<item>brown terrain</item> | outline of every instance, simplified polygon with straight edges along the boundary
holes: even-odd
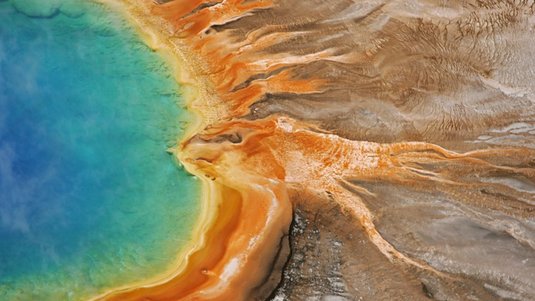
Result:
[[[109,292],[102,300],[428,300],[535,300],[535,1],[339,0],[176,0],[158,4],[140,0],[123,0],[131,15],[160,36],[172,49],[185,70],[179,79],[187,94],[191,109],[203,118],[198,127],[183,143],[177,154],[187,168],[204,180],[210,195],[207,210],[213,212],[198,246],[186,259],[184,267],[163,281]]]

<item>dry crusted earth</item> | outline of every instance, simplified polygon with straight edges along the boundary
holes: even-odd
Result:
[[[215,181],[226,172],[213,166],[243,166],[244,172],[285,183],[293,208],[293,222],[282,238],[271,275],[245,299],[301,300],[535,300],[535,5],[533,1],[419,0],[402,1],[342,0],[178,0],[156,4],[155,11],[172,24],[175,38],[189,45],[206,62],[202,67],[220,101],[205,109],[209,120],[207,130],[190,140],[185,148],[204,146],[195,160]],[[213,155],[218,147],[225,155]]]

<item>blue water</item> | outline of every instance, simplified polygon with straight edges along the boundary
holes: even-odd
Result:
[[[186,119],[178,104],[177,87],[163,60],[144,45],[119,15],[89,1],[56,1],[53,7],[20,7],[20,1],[0,1],[0,300],[76,300],[99,293],[106,289],[157,275],[169,267],[188,238],[198,210],[196,203],[198,187],[194,180],[182,170],[166,150],[177,143]]]

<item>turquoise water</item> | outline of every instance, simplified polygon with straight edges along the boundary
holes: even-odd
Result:
[[[188,239],[197,213],[198,184],[182,170],[166,150],[176,144],[187,118],[180,108],[176,85],[162,58],[146,47],[135,33],[120,16],[93,2],[80,0],[18,0],[0,1],[0,300],[77,300],[92,296],[110,288],[149,278],[163,272],[175,261],[178,252]]]

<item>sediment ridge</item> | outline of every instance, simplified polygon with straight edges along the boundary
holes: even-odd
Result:
[[[162,3],[137,0],[117,1],[132,19],[153,48],[167,51],[190,108],[199,118],[176,151],[177,158],[204,183],[203,212],[192,243],[173,270],[158,279],[119,288],[96,298],[102,300],[261,300],[305,300],[309,298],[338,298],[342,300],[416,300],[430,298],[441,300],[531,300],[535,295],[535,118],[533,74],[535,63],[531,30],[535,27],[534,4],[530,1],[407,1],[177,0]],[[337,288],[330,291],[329,286],[308,287],[301,277],[291,277],[293,270],[314,262],[327,263],[338,257],[335,268],[319,270],[311,279],[326,278],[336,280]],[[280,284],[270,278],[276,258],[286,261],[280,250],[289,234],[291,251]],[[299,219],[309,224],[319,223],[326,234],[313,241],[298,238]],[[337,248],[339,253],[319,252],[310,255],[307,250]],[[360,273],[368,275],[365,280],[355,276]]]

